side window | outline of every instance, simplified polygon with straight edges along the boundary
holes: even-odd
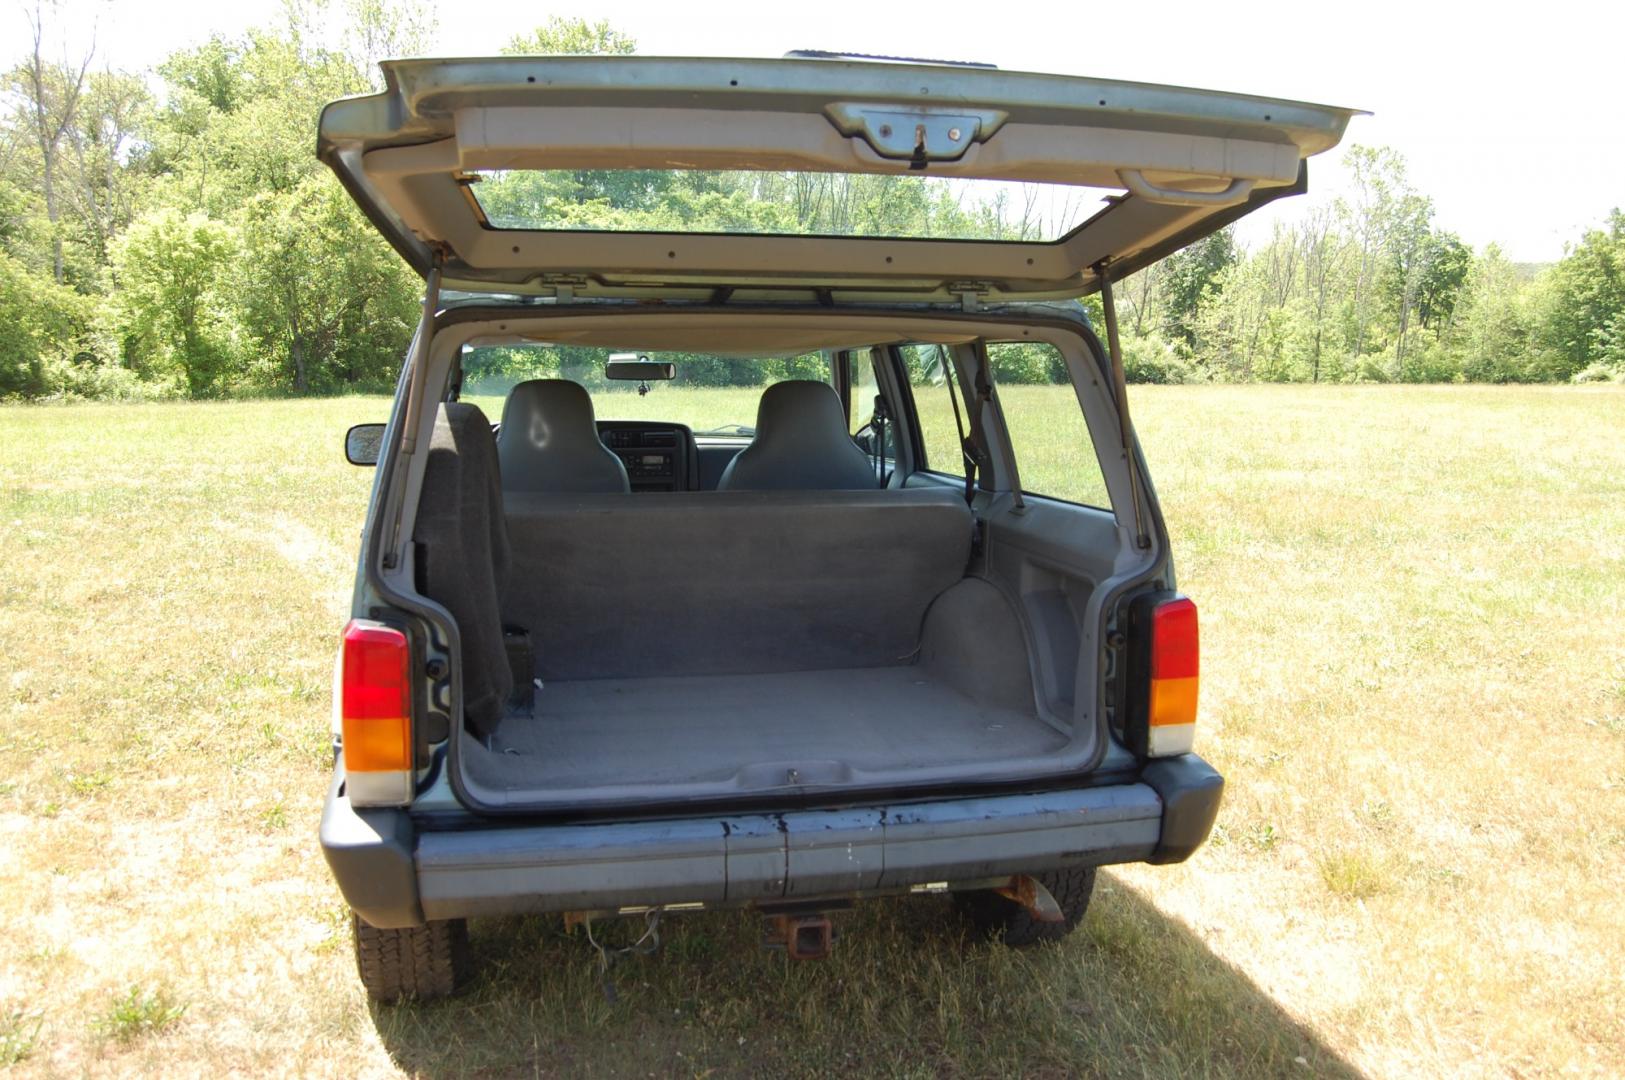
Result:
[[[849,353],[850,372],[850,406],[849,427],[855,442],[872,458],[883,485],[889,478],[896,463],[898,426],[889,411],[881,421],[880,388],[875,366],[881,350],[864,349]]]
[[[855,436],[871,422],[878,389],[874,368],[873,354],[871,350],[863,349],[848,352],[850,400],[849,429]]]
[[[924,459],[919,466],[932,471],[963,476],[964,462],[960,444],[960,429],[948,381],[954,377],[952,360],[946,348],[934,345],[910,344],[901,347],[921,436]]]
[[[1015,456],[1024,492],[1104,508],[1111,506],[1100,464],[1062,355],[1051,344],[1025,343],[989,343],[987,347],[1005,423]]]

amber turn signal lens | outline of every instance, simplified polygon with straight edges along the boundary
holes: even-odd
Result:
[[[1186,597],[1157,606],[1153,618],[1150,692],[1148,722],[1154,736],[1158,728],[1194,725],[1197,714],[1200,654],[1197,610],[1195,604]],[[1190,740],[1153,739],[1168,748],[1181,741],[1188,750]]]

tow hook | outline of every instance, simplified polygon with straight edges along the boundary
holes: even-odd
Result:
[[[1017,903],[1032,915],[1037,921],[1047,923],[1060,923],[1065,921],[1065,916],[1059,905],[1047,888],[1035,878],[1027,875],[1015,875],[1008,883],[992,891]]]
[[[822,959],[828,956],[836,939],[830,919],[825,913],[805,915],[770,915],[765,917],[764,948],[783,949],[792,960],[811,960]]]

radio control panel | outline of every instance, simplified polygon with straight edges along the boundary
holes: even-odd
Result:
[[[627,421],[600,421],[598,425],[601,442],[623,461],[633,491],[689,491],[692,436],[686,427],[655,422]]]

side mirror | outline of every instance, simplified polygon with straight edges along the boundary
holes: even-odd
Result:
[[[381,455],[381,446],[386,425],[381,423],[357,424],[348,429],[345,438],[345,454],[349,463],[360,466],[376,466]]]

